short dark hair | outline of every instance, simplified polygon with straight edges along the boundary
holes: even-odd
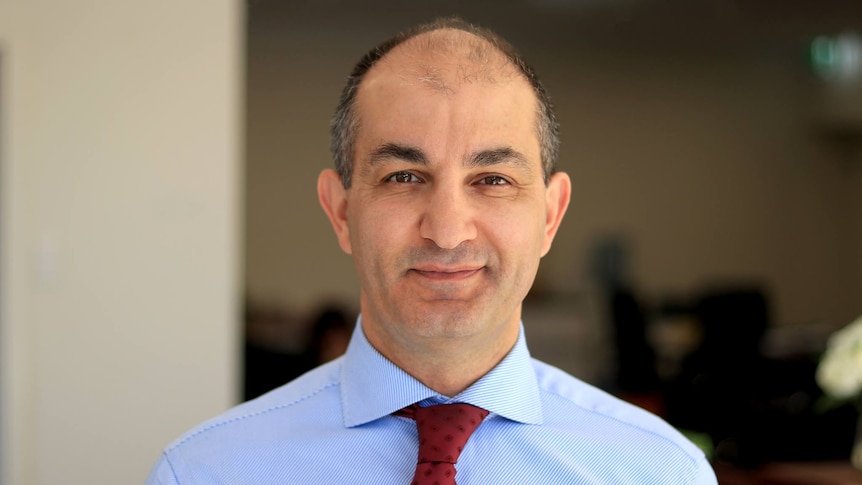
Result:
[[[330,146],[336,169],[340,176],[344,187],[349,188],[352,180],[354,148],[359,122],[356,111],[356,98],[359,87],[365,75],[375,64],[394,48],[408,40],[422,34],[444,29],[460,30],[474,35],[484,40],[507,58],[528,81],[538,101],[537,133],[540,144],[540,153],[544,180],[546,184],[555,171],[559,147],[559,131],[557,121],[549,95],[532,68],[528,65],[512,45],[492,31],[469,23],[459,18],[453,17],[440,19],[411,28],[383,42],[366,53],[354,67],[341,93],[341,97],[331,124],[331,142]]]

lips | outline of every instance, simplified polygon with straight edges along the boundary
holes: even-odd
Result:
[[[482,271],[483,266],[462,266],[454,267],[432,266],[421,266],[411,270],[423,277],[435,280],[444,281],[454,281],[466,279]]]

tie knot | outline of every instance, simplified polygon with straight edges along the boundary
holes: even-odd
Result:
[[[423,407],[416,406],[413,410],[413,416],[416,421],[419,435],[419,463],[437,462],[456,463],[468,439],[489,413],[487,410],[465,403],[435,405]]]

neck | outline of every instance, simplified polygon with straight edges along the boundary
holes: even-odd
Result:
[[[431,338],[405,339],[389,335],[384,336],[377,333],[374,326],[362,327],[370,344],[382,354],[402,369],[431,389],[447,397],[453,397],[466,389],[490,371],[506,356],[516,343],[520,329],[519,318],[514,325],[507,326],[500,334],[491,338],[480,336],[449,338]]]

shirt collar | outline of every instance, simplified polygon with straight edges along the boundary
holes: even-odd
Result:
[[[425,400],[440,402],[466,402],[483,408],[510,420],[528,424],[541,424],[543,419],[538,385],[525,339],[522,325],[515,345],[503,360],[488,373],[470,387],[451,399],[441,395],[420,382],[379,353],[367,340],[362,330],[361,315],[343,360],[341,384],[341,394],[345,426],[350,427],[358,426],[388,415],[411,404]]]

